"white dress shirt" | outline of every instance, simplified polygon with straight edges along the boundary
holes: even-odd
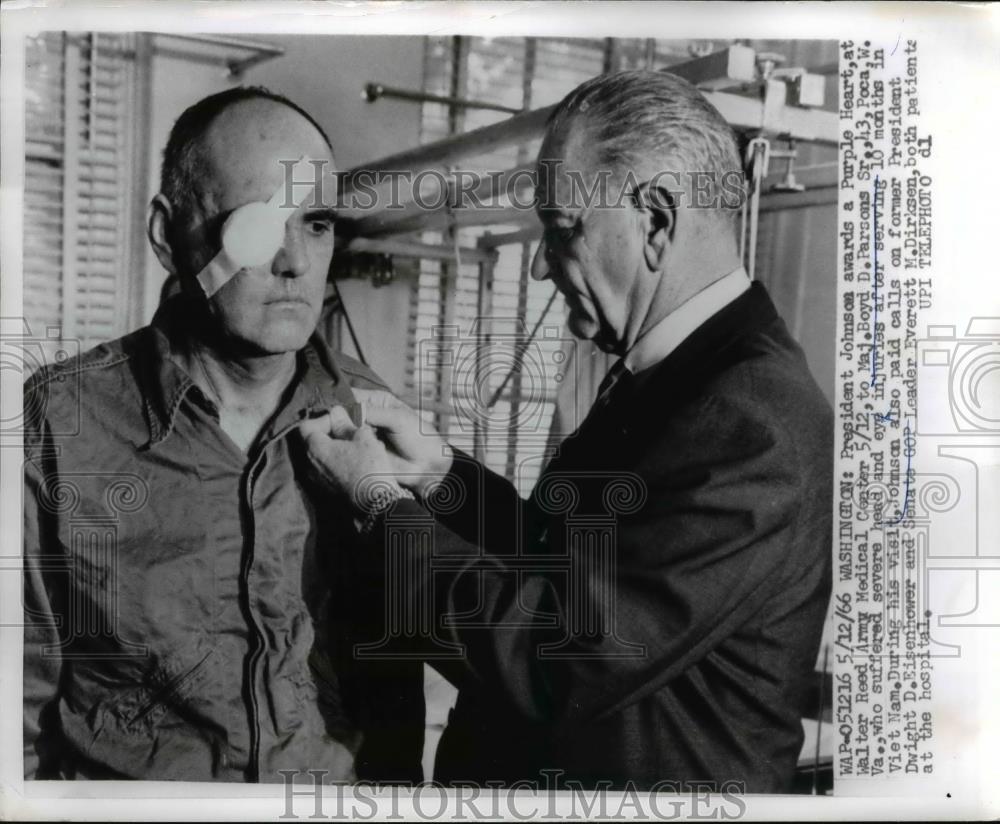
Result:
[[[623,358],[625,367],[633,374],[643,371],[664,359],[702,324],[750,288],[750,279],[742,266],[697,293],[643,334]]]

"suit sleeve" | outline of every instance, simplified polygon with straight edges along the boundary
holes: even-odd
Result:
[[[419,660],[381,661],[362,662],[361,667],[366,670],[364,699],[366,707],[363,740],[356,757],[355,766],[358,779],[378,783],[416,784],[423,780],[422,760],[425,728],[425,705],[423,687],[423,665]]]
[[[426,502],[438,522],[464,540],[494,556],[517,555],[532,542],[540,530],[537,514],[526,503],[507,479],[490,470],[461,450],[454,449],[452,466],[440,489],[440,498]]]
[[[416,540],[406,550],[412,555],[432,551],[431,572],[414,574],[422,565],[411,561],[403,585],[434,603],[437,616],[476,615],[476,620],[453,625],[443,620],[436,628],[464,650],[460,660],[439,661],[434,664],[459,687],[471,685],[515,707],[519,713],[534,720],[564,722],[607,715],[655,690],[684,671],[756,614],[776,591],[793,549],[791,535],[800,505],[801,486],[793,443],[769,420],[710,397],[691,422],[685,439],[670,438],[670,449],[649,447],[662,460],[642,474],[647,484],[645,504],[633,514],[618,519],[614,573],[594,572],[592,561],[570,546],[570,575],[513,570],[508,559],[482,551],[465,537],[439,523],[431,550],[422,549]],[[398,509],[413,513],[413,502],[400,502]],[[524,540],[541,540],[540,535],[527,533]],[[536,512],[524,521],[540,523]]]

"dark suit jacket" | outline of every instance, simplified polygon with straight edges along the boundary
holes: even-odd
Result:
[[[435,626],[434,664],[460,687],[459,699],[439,748],[435,778],[446,781],[534,779],[544,769],[563,771],[559,779],[649,788],[660,782],[743,782],[746,792],[787,791],[801,745],[801,704],[804,682],[813,671],[830,589],[831,549],[832,413],[763,287],[757,284],[709,320],[666,359],[615,389],[607,405],[592,412],[544,472],[528,502],[521,502],[508,482],[468,460],[457,460],[447,483],[468,495],[463,506],[439,505],[431,547],[411,541],[407,554],[426,554],[424,570],[405,579],[412,597],[433,601],[440,622]],[[419,517],[416,505],[404,501],[386,527]],[[447,658],[446,643],[462,644],[461,658]]]

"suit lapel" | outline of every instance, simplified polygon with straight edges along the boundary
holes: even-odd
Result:
[[[701,392],[703,387],[740,355],[739,342],[760,331],[778,318],[776,310],[762,283],[754,282],[751,288],[707,320],[662,361],[633,377],[625,391],[618,392],[602,407],[587,415],[578,430],[564,440],[557,455],[543,473],[582,470],[611,463],[623,468],[629,464],[627,442],[634,431],[664,419],[680,404]]]
[[[707,320],[689,336],[665,359],[636,376],[638,385],[645,388],[647,384],[668,385],[695,391],[710,381],[732,361],[735,344],[758,332],[777,318],[777,313],[764,287],[758,282],[753,282],[751,288]]]

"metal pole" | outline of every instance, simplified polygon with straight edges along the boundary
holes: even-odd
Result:
[[[426,102],[447,105],[451,107],[467,109],[471,108],[498,111],[511,114],[520,114],[524,110],[484,101],[471,100],[422,92],[383,85],[378,83],[367,83],[361,96],[369,102],[374,102],[383,97],[392,98],[422,103]]]

